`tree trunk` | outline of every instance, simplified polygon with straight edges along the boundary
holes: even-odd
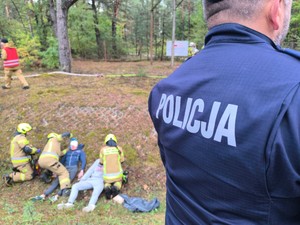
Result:
[[[114,3],[113,8],[112,25],[112,46],[113,54],[113,58],[117,58],[117,51],[116,38],[117,34],[116,36],[117,30],[117,18],[119,10],[120,4],[121,4],[121,0],[115,0]]]
[[[54,2],[54,0],[49,0],[49,4],[50,18],[51,19],[53,32],[57,38],[57,20],[55,7]]]
[[[67,72],[71,72],[71,55],[69,42],[68,37],[67,19],[68,13],[68,8],[64,7],[61,0],[57,0],[56,4],[57,16],[57,32],[58,30],[57,35],[59,47],[59,53],[60,69],[63,71]]]
[[[161,51],[161,55],[160,59],[161,61],[163,60],[164,52],[165,38],[165,24],[164,17],[165,19],[165,14],[164,12],[162,19],[162,38]]]
[[[171,67],[175,66],[174,65],[174,54],[175,48],[174,50],[175,41],[175,37],[176,21],[176,0],[173,0],[173,4],[172,17],[172,39],[171,54]]]
[[[101,57],[101,40],[100,31],[98,27],[99,23],[97,9],[95,4],[95,0],[92,0],[92,8],[94,15],[93,13],[94,25],[95,35],[96,39],[97,49],[97,56],[99,60]]]

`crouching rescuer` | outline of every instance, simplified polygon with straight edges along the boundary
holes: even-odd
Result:
[[[124,156],[123,151],[121,147],[117,146],[117,140],[114,134],[108,134],[105,138],[104,142],[105,146],[101,148],[100,153],[100,163],[103,164],[103,169],[104,189],[105,195],[107,199],[110,199],[114,197],[119,194],[121,187],[122,187],[123,171],[121,164],[124,160]]]
[[[61,142],[62,142],[64,138],[71,138],[72,134],[68,132],[66,132],[62,134],[52,133],[48,134],[47,139],[47,143],[44,148],[42,152],[38,162],[41,168],[43,168],[49,170],[58,176],[60,188],[62,191],[62,195],[66,196],[69,195],[71,186],[70,182],[69,173],[67,169],[64,166],[59,160],[61,156],[65,155],[68,149],[62,150],[61,149]]]
[[[28,140],[26,137],[27,133],[32,130],[31,124],[25,123],[20,123],[17,127],[17,129],[12,140],[10,144],[10,149],[11,161],[13,165],[13,172],[9,174],[10,175],[6,174],[2,177],[4,181],[7,186],[11,186],[13,182],[21,182],[31,180],[33,177],[33,170],[31,166],[31,162],[32,158],[31,155],[40,153],[40,149],[38,149],[30,145]]]

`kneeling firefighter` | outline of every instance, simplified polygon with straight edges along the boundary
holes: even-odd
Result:
[[[38,162],[41,168],[47,169],[48,170],[52,172],[58,176],[60,186],[63,195],[69,195],[71,186],[70,182],[69,173],[62,163],[59,160],[61,156],[65,155],[68,149],[62,150],[61,149],[61,143],[63,140],[63,138],[71,138],[72,134],[68,132],[61,134],[54,133],[50,133],[47,137],[48,138],[47,143],[44,148],[42,152]]]
[[[7,186],[11,186],[13,182],[21,182],[31,180],[34,176],[33,172],[34,172],[31,166],[32,155],[40,153],[41,150],[34,147],[30,145],[28,140],[26,136],[32,129],[31,125],[27,123],[20,123],[17,127],[17,129],[12,140],[10,144],[10,151],[11,161],[13,165],[13,172],[9,174],[4,175],[3,178],[4,181]]]
[[[106,146],[102,147],[100,151],[100,163],[103,164],[103,169],[104,189],[105,195],[107,199],[110,199],[114,197],[119,194],[121,187],[122,187],[123,171],[121,164],[124,160],[124,156],[123,151],[121,147],[117,146],[117,140],[114,134],[108,134],[105,138],[104,142]]]

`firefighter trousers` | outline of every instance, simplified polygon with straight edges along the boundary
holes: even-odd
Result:
[[[60,187],[60,189],[71,188],[70,180],[68,171],[64,166],[63,164],[62,164],[57,160],[51,157],[42,157],[44,158],[40,158],[38,162],[41,168],[47,169],[51,171],[58,176]]]
[[[15,166],[15,168],[19,171],[15,171],[13,172],[9,175],[13,180],[13,182],[21,182],[31,180],[33,177],[33,171],[31,167],[30,163],[27,163],[23,165]]]
[[[22,73],[22,70],[21,69],[13,70],[8,69],[4,69],[4,73],[5,85],[8,89],[9,88],[11,87],[12,75],[16,75],[22,84],[24,88],[24,86],[29,86],[29,85],[26,80]]]

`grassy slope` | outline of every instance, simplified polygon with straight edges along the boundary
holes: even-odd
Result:
[[[43,148],[48,133],[72,131],[86,147],[88,166],[97,158],[105,136],[109,132],[114,133],[125,152],[126,160],[124,167],[130,171],[129,182],[123,189],[123,193],[148,199],[158,197],[161,202],[161,206],[158,211],[144,214],[130,212],[121,206],[109,201],[104,200],[103,196],[99,199],[97,207],[93,213],[86,215],[81,210],[88,201],[90,192],[80,196],[75,209],[64,211],[57,211],[56,205],[51,205],[47,202],[32,204],[28,199],[42,192],[47,186],[37,179],[32,181],[14,185],[12,188],[5,187],[1,179],[0,218],[0,224],[164,224],[165,190],[164,186],[165,178],[156,143],[156,135],[147,112],[147,98],[152,86],[159,80],[145,77],[76,77],[61,75],[45,75],[40,77],[30,78],[28,80],[32,88],[28,91],[21,91],[19,81],[14,81],[12,90],[0,91],[0,119],[2,128],[0,132],[0,152],[1,174],[10,171],[9,152],[9,143],[16,126],[19,122],[29,122],[34,128],[28,138],[35,147]]]

